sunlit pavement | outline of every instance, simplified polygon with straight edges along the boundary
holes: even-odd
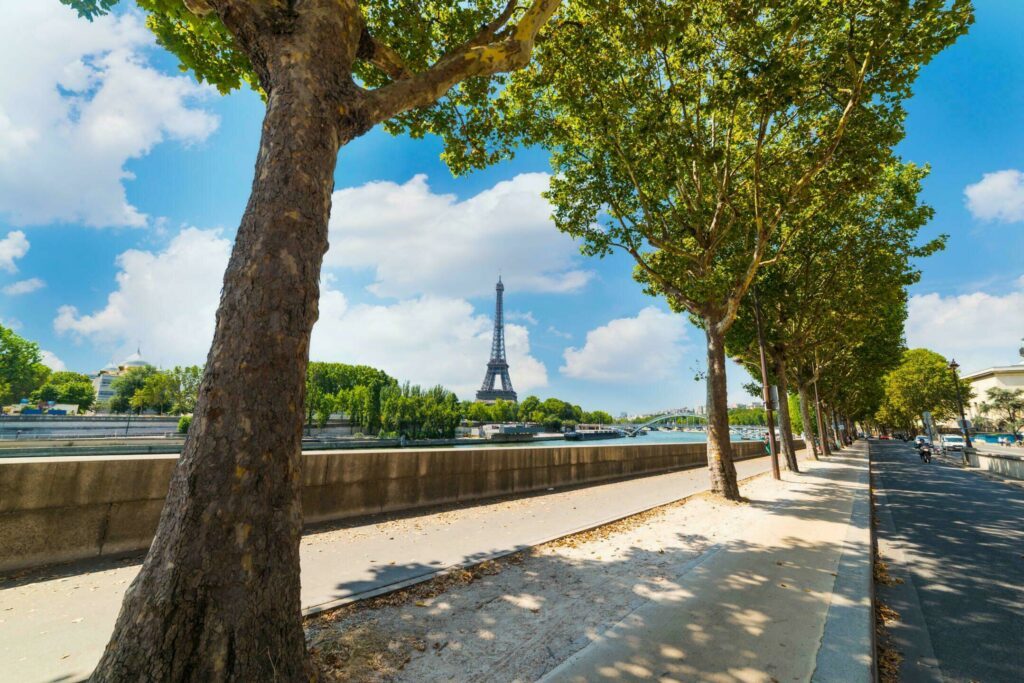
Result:
[[[862,442],[819,462],[806,462],[803,475],[785,474],[787,486],[776,489],[770,497],[749,502],[758,512],[756,522],[741,529],[735,537],[723,541],[718,551],[706,553],[677,583],[677,598],[646,603],[541,679],[545,683],[583,683],[632,680],[685,681],[872,681],[872,617],[867,447]]]
[[[707,490],[709,483],[705,467],[466,507],[441,513],[419,512],[388,521],[367,519],[304,535],[301,549],[303,610],[310,612],[423,578],[449,567],[471,564]],[[124,561],[107,560],[39,570],[14,581],[0,581],[0,682],[30,683],[56,680],[79,680],[88,674],[99,659],[114,624],[124,591],[138,571],[140,557]],[[755,476],[771,468],[767,457],[737,462],[739,477]]]
[[[900,613],[901,621],[891,628],[898,648],[903,651],[902,681],[977,681],[986,683],[1024,680],[1024,490],[969,471],[936,458],[929,464],[923,463],[909,444],[872,442],[880,553],[895,578],[904,579],[904,584],[877,587],[879,598]]]

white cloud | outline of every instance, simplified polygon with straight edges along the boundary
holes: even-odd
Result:
[[[436,194],[429,188],[426,176],[418,175],[402,185],[391,182],[375,182],[334,192],[330,230],[331,250],[326,254],[325,266],[372,269],[376,279],[369,289],[380,296],[405,297],[427,294],[459,297],[485,295],[492,291],[499,270],[508,288],[521,292],[569,292],[581,289],[593,274],[577,267],[578,250],[573,240],[557,231],[550,220],[551,206],[541,196],[549,180],[545,173],[520,174],[461,202],[451,194]]]
[[[312,358],[370,365],[384,370],[396,378],[426,385],[442,384],[457,392],[461,399],[471,399],[483,380],[491,343],[492,321],[487,315],[477,314],[470,303],[462,299],[427,296],[401,301],[392,305],[358,305],[349,307],[342,293],[331,290],[322,294],[319,321],[314,329],[311,351]],[[511,378],[517,392],[523,393],[547,385],[547,373],[544,365],[530,354],[529,334],[527,328],[517,324],[506,324],[506,344]]]
[[[559,369],[562,374],[572,378],[621,383],[646,382],[677,377],[683,356],[686,320],[681,316],[664,312],[652,306],[642,309],[636,317],[616,319],[587,333],[583,348],[567,348],[564,352],[565,365]]]
[[[1008,223],[1018,222],[1024,220],[1024,173],[1013,168],[985,174],[980,182],[966,186],[964,191],[968,208],[973,217],[984,220],[996,220]]]
[[[189,105],[213,91],[185,76],[167,76],[148,65],[145,52],[155,44],[140,13],[130,12],[105,16],[90,22],[78,18],[74,11],[58,3],[0,0],[0,62],[5,66],[0,72],[0,210],[21,225],[76,220],[95,226],[117,225],[142,226],[148,218],[128,202],[123,182],[133,177],[125,168],[126,161],[146,155],[156,144],[168,139],[189,143],[205,140],[217,127],[217,117]]]
[[[1017,281],[1017,289],[1002,295],[995,295],[980,291],[961,295],[944,297],[936,293],[911,296],[908,307],[909,315],[906,327],[907,343],[912,348],[923,347],[932,349],[947,357],[954,357],[962,367],[961,372],[968,373],[994,366],[1007,365],[1020,361],[1017,351],[1024,333],[1024,276]]]
[[[45,287],[45,282],[39,278],[31,278],[24,280],[18,281],[4,287],[2,292],[9,296],[17,296],[27,294],[38,290]]]
[[[504,316],[506,321],[521,322],[531,325],[536,326],[538,321],[531,311],[527,311],[523,312],[519,311],[505,311]]]
[[[45,349],[41,351],[42,359],[42,363],[54,371],[63,371],[67,369],[65,363],[53,353]]]
[[[15,263],[16,260],[23,257],[29,250],[30,244],[23,232],[19,231],[10,231],[0,242],[0,269],[10,273],[15,273],[18,269]]]
[[[180,232],[161,253],[129,249],[118,257],[117,289],[110,294],[105,307],[91,314],[82,315],[72,306],[62,306],[54,323],[57,332],[88,340],[103,348],[117,360],[141,345],[146,360],[164,365],[204,362],[211,341],[220,289],[232,243],[218,231],[189,228]]]
[[[55,330],[103,347],[106,355],[119,358],[134,350],[137,343],[148,361],[162,365],[203,363],[213,335],[215,311],[231,245],[217,230],[184,229],[162,252],[127,251],[118,258],[117,289],[109,295],[106,306],[91,314],[81,314],[72,306],[63,306],[54,322]],[[397,378],[427,385],[442,383],[468,399],[482,381],[490,346],[491,320],[462,299],[429,296],[401,301],[392,305],[350,305],[342,293],[332,288],[329,275],[322,283],[319,321],[312,332],[311,357],[316,360],[369,364],[381,368]],[[528,328],[510,323],[505,330],[512,379],[518,391],[546,385],[546,367],[531,355]]]

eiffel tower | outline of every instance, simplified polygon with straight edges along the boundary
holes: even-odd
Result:
[[[476,394],[476,400],[490,403],[500,399],[513,402],[517,401],[517,395],[512,386],[506,358],[503,317],[503,296],[504,288],[500,276],[496,285],[496,304],[491,354],[486,373],[481,389]],[[496,380],[500,377],[502,389],[495,389]]]

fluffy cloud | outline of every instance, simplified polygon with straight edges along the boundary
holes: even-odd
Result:
[[[482,382],[491,342],[492,322],[488,316],[475,313],[471,304],[462,299],[429,296],[401,301],[392,305],[358,305],[349,307],[341,292],[327,290],[321,298],[320,318],[315,328],[311,345],[311,356],[316,359],[335,360],[365,364],[383,369],[393,376],[426,385],[442,384],[457,392],[462,399],[471,398]],[[506,343],[511,377],[517,392],[524,392],[547,385],[546,367],[530,354],[529,330],[520,325],[506,324]]]
[[[53,353],[47,350],[41,350],[42,359],[42,363],[54,371],[63,371],[67,369],[65,363]]]
[[[142,226],[147,218],[128,202],[122,181],[133,177],[124,167],[127,161],[144,155],[167,138],[189,143],[203,140],[218,126],[216,117],[189,105],[213,91],[184,76],[166,76],[147,64],[146,51],[155,43],[138,12],[109,15],[90,22],[79,19],[73,10],[58,3],[0,0],[4,20],[0,29],[0,113],[0,211],[21,224],[79,221],[96,226],[117,225]]]
[[[222,280],[232,243],[218,231],[189,228],[180,232],[161,253],[129,249],[118,257],[117,288],[109,296],[105,307],[91,314],[82,315],[72,306],[62,306],[54,323],[57,332],[88,340],[99,346],[109,349],[115,359],[119,359],[140,345],[149,361],[164,365],[204,362],[211,341]]]
[[[983,292],[944,297],[936,293],[912,296],[909,301],[909,316],[906,327],[907,341],[910,347],[928,347],[948,357],[955,357],[962,367],[962,372],[970,372],[994,366],[1012,364],[1019,361],[1017,350],[1024,335],[1024,276],[1017,281],[1017,289],[1004,295],[995,295]]]
[[[1024,220],[1024,173],[1013,168],[985,174],[980,182],[966,186],[964,193],[968,209],[975,218],[986,220],[996,220],[1008,223],[1018,222]]]
[[[429,188],[426,176],[418,175],[402,185],[391,182],[375,182],[334,192],[330,230],[331,248],[324,261],[327,266],[372,269],[376,279],[370,290],[380,296],[407,297],[424,293],[458,297],[484,295],[491,291],[499,269],[510,286],[521,292],[568,292],[583,288],[592,274],[576,267],[578,251],[573,241],[555,230],[550,220],[551,206],[540,196],[549,181],[546,174],[535,173],[516,176],[461,202],[454,195],[436,194]]]
[[[117,289],[109,295],[105,308],[84,316],[71,306],[62,307],[53,325],[57,331],[104,347],[116,360],[140,345],[147,360],[162,365],[201,363],[205,358],[212,338],[220,288],[231,245],[217,230],[184,229],[162,252],[127,251],[118,258]],[[468,399],[481,382],[490,348],[491,318],[475,312],[471,304],[462,299],[428,296],[400,301],[392,305],[350,305],[344,294],[332,288],[329,276],[322,285],[319,321],[312,332],[311,355],[313,359],[369,364],[385,370],[397,378],[427,385],[442,383]],[[513,381],[518,391],[546,385],[547,378],[544,365],[530,354],[529,331],[521,325],[506,325],[507,346]]]
[[[616,319],[587,333],[583,348],[567,348],[564,353],[565,364],[559,369],[563,375],[574,378],[608,382],[647,382],[676,376],[682,360],[686,323],[682,316],[664,312],[654,307],[646,307],[636,317]]]
[[[10,273],[15,273],[18,269],[15,263],[16,260],[23,257],[29,250],[30,244],[23,232],[19,231],[10,231],[4,239],[0,239],[0,269]]]
[[[17,296],[27,294],[38,290],[45,287],[45,282],[39,278],[32,278],[24,280],[18,281],[6,286],[2,288],[3,293],[9,296]]]

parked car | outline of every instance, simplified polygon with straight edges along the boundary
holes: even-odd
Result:
[[[964,436],[947,434],[940,437],[940,446],[943,451],[963,451],[965,446]]]

